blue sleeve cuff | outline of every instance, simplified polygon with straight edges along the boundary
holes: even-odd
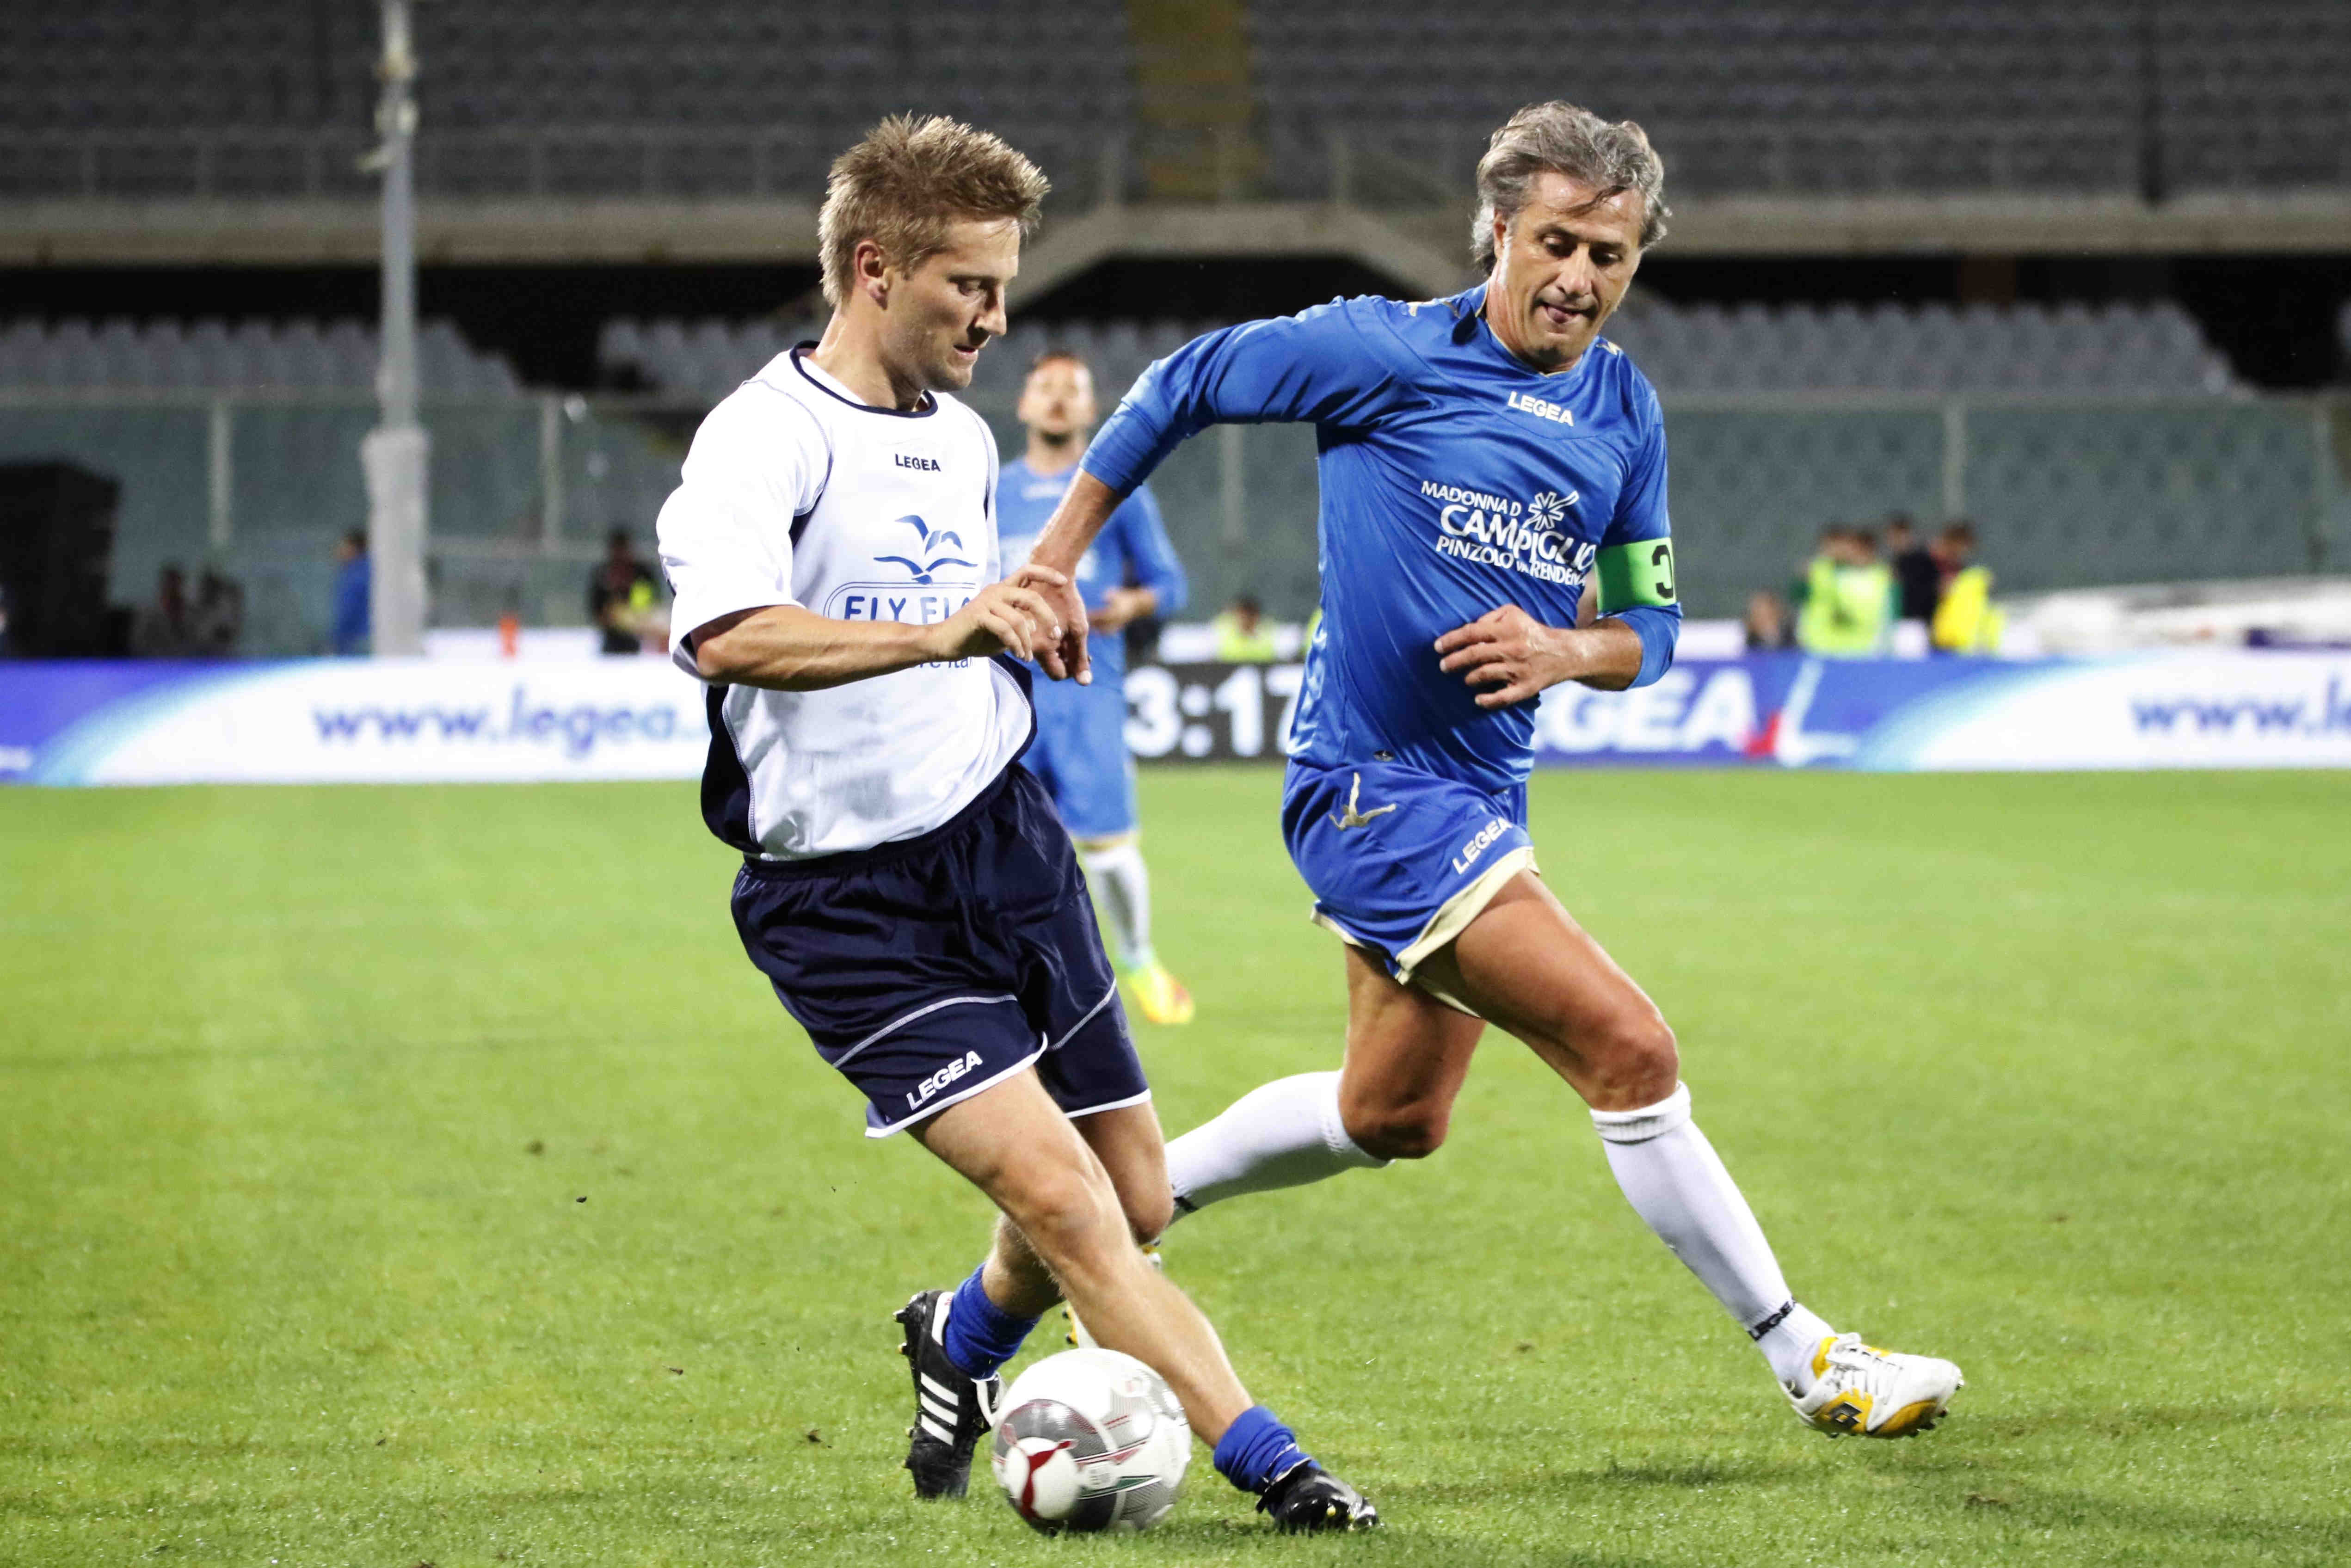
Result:
[[[1081,458],[1080,467],[1123,497],[1130,496],[1164,457],[1170,445],[1165,414],[1138,397],[1140,385],[1129,394],[1099,430]]]
[[[1634,606],[1614,612],[1612,618],[1622,621],[1635,631],[1642,643],[1643,653],[1641,669],[1630,685],[1639,687],[1654,684],[1672,666],[1682,616],[1677,604],[1667,607]]]

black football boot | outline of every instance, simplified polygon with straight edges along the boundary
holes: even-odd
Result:
[[[916,1402],[914,1425],[909,1427],[910,1447],[904,1467],[912,1472],[919,1498],[961,1497],[967,1492],[973,1452],[977,1441],[992,1428],[1002,1396],[1002,1378],[974,1379],[956,1367],[945,1353],[944,1337],[953,1291],[925,1291],[918,1292],[893,1317],[905,1329],[901,1353],[908,1359]]]
[[[1279,1529],[1286,1532],[1362,1530],[1376,1527],[1380,1521],[1376,1508],[1346,1482],[1326,1472],[1310,1459],[1298,1464],[1268,1484],[1260,1495],[1257,1510],[1270,1516]]]

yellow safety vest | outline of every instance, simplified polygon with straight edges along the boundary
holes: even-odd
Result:
[[[1867,657],[1879,652],[1886,635],[1892,607],[1891,574],[1884,566],[1847,567],[1823,558],[1814,559],[1808,568],[1806,598],[1797,622],[1797,640],[1804,651],[1834,657]]]
[[[1226,612],[1213,618],[1212,624],[1216,633],[1216,656],[1219,662],[1238,664],[1265,664],[1274,662],[1278,656],[1270,632],[1261,621],[1258,631],[1252,633],[1243,630],[1237,616]]]
[[[1930,638],[1935,648],[1949,653],[1981,654],[1997,653],[2004,628],[2004,614],[1990,601],[1992,575],[1987,567],[1974,566],[1959,570],[1948,585],[1930,625]]]

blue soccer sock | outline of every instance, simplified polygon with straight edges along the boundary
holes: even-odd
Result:
[[[986,1379],[1014,1355],[1039,1319],[1014,1316],[995,1304],[981,1287],[984,1267],[976,1270],[956,1291],[950,1306],[943,1347],[947,1357],[957,1368],[975,1379]]]
[[[1235,1419],[1215,1447],[1212,1458],[1216,1469],[1238,1489],[1254,1494],[1262,1492],[1268,1484],[1311,1458],[1299,1446],[1292,1432],[1269,1409],[1261,1405],[1250,1407]]]

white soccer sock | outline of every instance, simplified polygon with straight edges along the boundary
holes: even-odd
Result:
[[[1813,1380],[1810,1363],[1821,1339],[1834,1333],[1823,1319],[1793,1301],[1763,1231],[1711,1145],[1691,1121],[1687,1086],[1680,1085],[1666,1101],[1635,1111],[1591,1113],[1611,1167],[1628,1200],[1653,1230],[1751,1335],[1781,1381],[1804,1392]]]
[[[1269,1082],[1249,1092],[1211,1121],[1169,1142],[1165,1148],[1170,1184],[1177,1199],[1176,1217],[1233,1196],[1309,1184],[1353,1168],[1378,1168],[1390,1162],[1368,1155],[1349,1136],[1341,1119],[1338,1100],[1339,1072],[1328,1071],[1294,1076]]]
[[[1132,970],[1152,962],[1148,873],[1137,843],[1131,840],[1105,849],[1081,852],[1082,861],[1118,947],[1122,968]]]

